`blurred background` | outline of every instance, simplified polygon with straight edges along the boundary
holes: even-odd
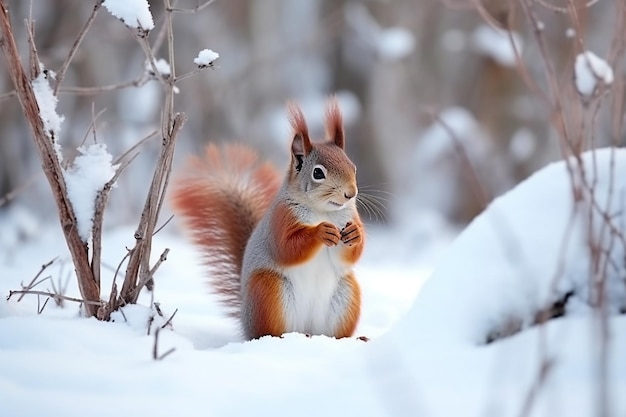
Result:
[[[188,154],[199,153],[208,141],[235,141],[248,143],[283,169],[287,164],[290,138],[284,103],[291,99],[301,104],[314,137],[322,138],[324,101],[329,94],[337,94],[344,113],[348,152],[358,167],[361,190],[377,201],[372,215],[364,210],[364,220],[401,229],[417,242],[428,239],[444,225],[462,227],[482,210],[486,203],[560,155],[558,137],[550,128],[550,112],[525,84],[515,64],[515,54],[507,32],[496,30],[495,25],[509,26],[530,76],[544,89],[543,63],[524,15],[505,0],[482,1],[490,24],[468,2],[432,0],[218,0],[197,13],[179,13],[174,16],[176,74],[194,70],[193,60],[201,49],[209,48],[221,54],[213,68],[180,82],[175,108],[189,116],[179,138],[174,169],[178,169]],[[32,140],[11,84],[4,61],[0,59],[0,245],[11,245],[35,232],[40,225],[54,220],[56,212]],[[159,127],[163,93],[156,80],[137,87],[88,94],[66,91],[60,93],[58,111],[65,116],[60,140],[69,161],[85,137],[94,114],[104,111],[97,119],[97,141],[105,143],[115,157]],[[140,79],[145,71],[145,55],[124,25],[102,8],[69,69],[63,88],[108,86]],[[32,0],[15,0],[8,0],[16,35],[24,58],[28,52],[24,19],[33,13],[39,57],[47,68],[58,70],[95,2],[83,0]],[[614,27],[615,5],[610,1],[600,1],[579,12],[580,29],[574,30],[567,16],[548,6],[539,8],[539,16],[552,61],[560,77],[569,82],[578,39],[599,56],[607,56]],[[158,137],[144,145],[142,154],[122,177],[111,196],[107,225],[136,224],[160,145]],[[149,38],[154,43],[163,21],[163,1],[149,1],[156,26]],[[610,143],[608,129],[602,127],[609,116],[601,112],[597,144]],[[190,9],[199,4],[196,0],[178,0],[175,6]],[[168,58],[165,44],[155,51],[156,58]]]

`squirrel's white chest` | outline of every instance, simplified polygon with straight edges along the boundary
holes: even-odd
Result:
[[[312,334],[333,334],[341,318],[338,309],[333,306],[333,300],[341,279],[347,272],[347,268],[340,259],[340,244],[335,247],[325,247],[310,261],[291,268],[287,268],[284,273],[289,283],[285,296],[285,317],[287,332],[300,332]]]

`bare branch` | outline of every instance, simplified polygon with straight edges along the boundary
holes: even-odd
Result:
[[[478,201],[483,211],[486,208],[491,199],[484,187],[471,161],[468,156],[464,146],[458,136],[445,120],[433,111],[427,110],[426,113],[444,129],[450,138],[458,155],[462,162],[464,172],[466,172],[470,187],[471,187],[474,195]]]
[[[130,154],[141,146],[147,141],[157,135],[158,131],[155,130],[150,133],[144,137],[118,157],[114,160],[114,164],[118,164],[123,162]],[[130,158],[134,158],[137,156],[135,155]]]
[[[78,303],[87,304],[94,306],[100,306],[104,304],[102,301],[88,301],[81,299],[67,296],[59,294],[55,294],[50,292],[34,290],[10,290],[7,299],[8,301],[14,294],[32,294],[46,296],[53,298],[59,297],[60,298],[67,301],[78,302]]]
[[[38,294],[38,300],[37,313],[38,315],[42,314],[43,311],[47,305],[51,297],[46,298],[46,299],[42,306],[40,308],[40,297]]]
[[[39,271],[31,281],[28,285],[24,286],[22,285],[24,291],[25,290],[29,290],[33,288],[35,286],[39,284],[36,282],[40,275],[57,260],[58,260],[58,257],[54,258],[48,262],[42,265]],[[25,294],[22,294],[18,299],[17,301],[20,302],[23,298]]]
[[[169,325],[171,325],[173,319],[178,311],[178,307],[161,327],[161,329],[163,329]]]
[[[59,91],[62,94],[87,95],[95,95],[104,92],[114,91],[124,89],[131,87],[140,87],[146,84],[151,79],[144,72],[142,75],[135,79],[129,81],[107,85],[92,87],[61,87]]]
[[[158,354],[158,339],[161,328],[157,327],[155,331],[153,349],[153,359],[156,360],[162,360],[169,355],[175,351],[175,348],[171,348],[167,351],[161,355]]]
[[[11,98],[17,97],[17,94],[15,90],[11,91],[6,93],[0,94],[0,103],[6,100],[13,99]]]
[[[186,9],[170,7],[166,9],[166,10],[170,12],[185,13],[196,13],[202,10],[212,4],[215,0],[207,0],[205,3],[201,4],[198,2],[197,6],[192,9]]]
[[[154,231],[153,236],[159,233],[163,228],[167,226],[174,217],[174,215],[172,215],[165,221],[166,222]]]
[[[56,97],[58,95],[59,89],[64,79],[66,73],[73,58],[94,20],[104,1],[105,0],[97,0],[88,19],[81,29],[70,50],[66,59],[63,63],[60,69],[57,74],[57,81],[54,88],[53,93]]]
[[[29,78],[24,71],[13,33],[5,0],[0,0],[0,30],[3,40],[0,45],[6,58],[9,74],[19,97],[22,110],[30,126],[41,161],[59,212],[59,217],[64,235],[76,270],[80,292],[84,300],[85,312],[88,317],[95,315],[98,310],[94,307],[99,304],[100,290],[93,277],[90,265],[87,245],[80,238],[73,209],[68,197],[62,168],[56,154],[53,141],[58,138],[50,138],[44,128],[39,112],[39,107]]]

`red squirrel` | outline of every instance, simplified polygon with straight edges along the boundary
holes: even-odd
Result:
[[[365,238],[364,229],[356,207],[357,192],[356,167],[344,151],[345,140],[341,113],[337,101],[331,98],[326,107],[326,142],[311,143],[306,121],[300,108],[292,103],[289,107],[290,121],[293,132],[291,147],[291,162],[282,183],[278,172],[268,163],[261,162],[255,152],[243,146],[232,145],[221,148],[209,144],[204,158],[193,159],[189,170],[175,182],[171,199],[175,213],[183,219],[194,243],[201,248],[206,265],[210,268],[212,287],[233,315],[240,321],[244,336],[249,340],[268,335],[277,336],[292,332],[341,338],[353,335],[360,315],[361,291],[352,268],[362,254]]]

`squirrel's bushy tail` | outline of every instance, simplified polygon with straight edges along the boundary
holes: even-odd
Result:
[[[192,157],[186,170],[177,177],[171,191],[171,200],[175,214],[182,218],[194,244],[201,248],[204,263],[210,268],[211,284],[212,288],[233,316],[238,316],[240,311],[240,277],[245,246],[254,229],[271,203],[280,186],[280,176],[271,164],[262,162],[254,151],[242,145],[228,145],[220,147],[208,145],[203,158]]]

